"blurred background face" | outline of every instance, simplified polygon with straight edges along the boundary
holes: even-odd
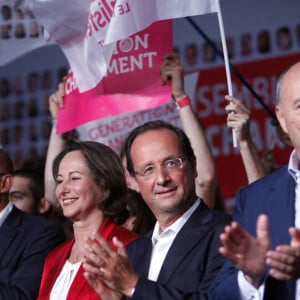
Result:
[[[185,49],[185,61],[187,65],[192,66],[196,65],[197,64],[198,56],[198,51],[196,45],[192,44],[190,45],[188,45]]]
[[[289,33],[287,32],[282,32],[284,31],[280,32],[279,31],[277,38],[277,44],[280,50],[281,49],[289,49],[291,46],[291,37]]]
[[[252,54],[253,51],[252,46],[252,36],[250,34],[246,33],[241,36],[240,44],[241,42],[241,54],[242,56],[246,56]]]
[[[30,179],[25,177],[19,176],[14,176],[14,179],[12,187],[10,190],[9,194],[9,198],[10,200],[16,207],[25,212],[32,213],[36,213],[36,208],[37,210],[34,200],[33,195],[29,187],[30,183]]]

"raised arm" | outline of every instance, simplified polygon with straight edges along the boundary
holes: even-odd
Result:
[[[216,195],[217,181],[216,171],[214,159],[203,129],[192,107],[186,97],[187,95],[184,88],[184,69],[179,60],[178,56],[173,53],[166,55],[161,68],[161,74],[162,84],[172,84],[172,95],[174,100],[177,104],[182,103],[179,112],[183,128],[190,140],[197,159],[197,169],[198,175],[196,179],[196,187],[197,195],[203,199],[210,208],[214,208]]]
[[[61,152],[65,146],[65,141],[63,138],[62,134],[56,134],[56,125],[58,113],[59,108],[63,108],[64,83],[60,83],[57,91],[49,97],[49,107],[52,118],[52,128],[49,141],[46,158],[44,179],[45,177],[45,198],[49,200],[54,206],[58,206],[57,202],[54,191],[55,191],[55,182],[52,175],[52,165],[53,161],[57,154]]]
[[[259,155],[251,137],[250,128],[250,111],[244,106],[240,100],[234,97],[230,96],[225,96],[225,99],[229,101],[225,108],[227,115],[227,127],[234,129],[237,139],[238,144],[249,184],[258,179],[266,175],[267,171],[259,156]]]

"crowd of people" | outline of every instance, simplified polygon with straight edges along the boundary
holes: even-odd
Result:
[[[233,216],[225,208],[214,160],[204,129],[192,108],[191,101],[184,88],[184,69],[175,52],[165,55],[160,71],[162,84],[172,86],[172,98],[178,110],[182,129],[161,120],[150,121],[132,130],[126,139],[119,154],[100,142],[80,141],[75,131],[65,134],[57,134],[56,129],[58,111],[63,108],[64,82],[60,83],[57,91],[49,97],[49,108],[52,118],[52,128],[45,162],[38,164],[24,164],[21,169],[15,170],[12,161],[7,152],[0,150],[0,234],[2,242],[0,249],[0,299],[51,299],[100,299],[105,300],[142,299],[295,299],[299,292],[297,288],[300,275],[300,266],[299,195],[299,118],[300,64],[295,64],[282,73],[277,85],[276,125],[279,137],[285,145],[293,149],[288,166],[276,169],[260,157],[251,136],[250,125],[250,112],[240,100],[232,96],[225,97],[228,127],[234,130],[249,184],[238,191]]]
[[[300,24],[296,24],[292,26],[283,25],[272,31],[268,29],[263,28],[257,32],[245,32],[238,36],[226,36],[226,44],[229,58],[233,61],[237,61],[244,59],[256,57],[262,55],[266,56],[278,52],[290,52],[293,48],[298,48],[300,44]],[[181,55],[186,69],[190,71],[194,71],[198,68],[204,65],[212,65],[222,61],[222,58],[218,58],[215,51],[214,46],[218,49],[222,49],[221,42],[213,40],[211,41],[205,41],[201,43],[192,42],[188,43],[182,47],[176,47],[177,52]]]
[[[27,36],[30,38],[35,38],[42,37],[42,27],[37,22],[32,12],[28,10],[25,11],[18,7],[11,6],[7,4],[3,4],[5,5],[1,5],[1,13],[0,18],[1,22],[0,31],[0,39],[6,40],[9,39],[23,39]]]

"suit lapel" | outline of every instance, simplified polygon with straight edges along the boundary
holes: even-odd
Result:
[[[149,267],[150,263],[152,248],[152,240],[151,242],[152,231],[140,238],[140,240],[138,244],[138,246],[135,250],[134,255],[132,258],[134,265],[135,272],[141,276],[142,277],[147,278],[148,276]]]
[[[68,257],[73,243],[74,243],[74,239],[69,240],[71,241],[66,242],[58,252],[54,254],[54,253],[50,254],[50,255],[47,259],[46,263],[44,267],[43,276],[43,277],[48,279],[44,282],[43,295],[50,295],[52,289]]]
[[[176,270],[182,261],[188,254],[201,240],[206,234],[210,230],[211,226],[212,214],[210,210],[202,202],[195,211],[190,218],[185,224],[177,235],[167,254],[158,277],[158,281],[163,282],[167,282],[168,280]]]
[[[89,288],[89,286],[83,275],[84,270],[83,269],[82,265],[81,265],[76,275],[68,293],[67,300],[81,299],[83,298],[81,298],[83,294],[86,294],[86,289],[83,293],[83,290],[87,284]]]
[[[269,217],[270,231],[272,238],[272,248],[279,244],[290,244],[290,237],[288,231],[288,227],[294,226],[295,220],[295,183],[292,177],[286,171],[285,175],[277,178],[271,186],[267,195],[268,199],[263,203],[266,203],[265,211]]]
[[[1,243],[0,252],[0,260],[1,260],[3,256],[7,251],[8,248],[11,244],[15,237],[19,232],[19,228],[21,224],[22,220],[21,212],[17,209],[14,206],[13,208],[9,215],[0,228],[0,239]]]
[[[84,271],[83,266],[81,265],[71,285],[70,289],[68,293],[67,300],[82,299],[83,295],[87,295],[89,290],[93,291],[94,294],[96,294],[92,289],[85,279],[83,275]],[[109,242],[111,243],[110,237],[111,233],[115,227],[115,224],[108,218],[106,218],[98,230],[98,233]],[[72,247],[70,247],[70,250],[66,259],[66,261],[68,257]]]
[[[287,169],[285,169],[284,175],[277,178],[272,185],[267,196],[266,206],[265,208],[266,212],[269,217],[270,235],[272,238],[271,242],[272,242],[271,248],[274,249],[277,245],[290,244],[290,237],[288,232],[288,228],[294,226],[295,222],[295,182],[291,175],[289,175]],[[270,286],[266,290],[270,290],[272,297],[269,298],[267,293],[264,299],[273,299],[275,292],[277,296],[277,299],[295,299],[295,281],[289,281],[284,283],[276,281],[275,286],[271,283],[276,280],[270,278]]]

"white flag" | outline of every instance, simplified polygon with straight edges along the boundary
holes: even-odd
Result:
[[[48,34],[49,39],[58,43],[62,48],[70,64],[80,90],[83,91],[94,88],[105,75],[107,71],[109,62],[113,52],[116,51],[114,42],[123,39],[147,27],[155,21],[216,12],[217,7],[215,1],[217,0],[91,0],[90,2],[81,0],[25,0],[26,5],[32,9],[35,15],[43,25]]]

